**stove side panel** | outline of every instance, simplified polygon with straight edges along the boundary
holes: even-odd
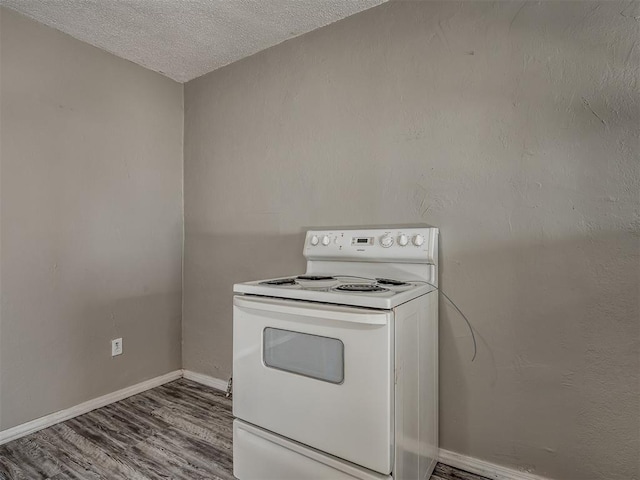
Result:
[[[435,291],[396,307],[395,340],[395,451],[394,480],[429,478],[437,462],[438,451],[438,295]]]

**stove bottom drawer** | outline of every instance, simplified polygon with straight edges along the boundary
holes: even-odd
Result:
[[[352,480],[356,479],[365,480],[392,480],[391,476],[382,475],[339,459],[236,419],[233,424],[233,454],[234,476],[240,480]]]

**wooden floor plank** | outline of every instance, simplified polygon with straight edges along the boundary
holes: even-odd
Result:
[[[442,464],[443,463],[438,463],[435,470],[433,475],[447,480],[487,480],[486,478]]]
[[[199,418],[190,414],[179,408],[165,407],[164,408],[154,411],[153,415],[165,421],[174,427],[197,437],[214,446],[227,451],[231,455],[232,446],[229,440],[232,436],[232,418],[225,418],[226,422],[218,422],[214,423],[204,422]]]
[[[232,449],[232,402],[219,391],[184,379],[180,379],[51,427],[0,447],[0,480],[233,480]],[[481,477],[439,464],[430,480],[487,480]]]
[[[51,477],[61,472],[61,467],[60,463],[47,449],[43,449],[38,443],[32,435],[9,443],[6,447],[9,454],[9,458],[6,464],[0,463],[0,478],[4,475],[10,478],[26,478]]]

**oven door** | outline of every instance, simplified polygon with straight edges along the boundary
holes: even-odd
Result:
[[[389,311],[244,296],[235,296],[234,300],[233,365],[234,392],[233,397],[233,414],[238,418],[296,441],[384,474],[391,473],[393,418],[393,313]]]

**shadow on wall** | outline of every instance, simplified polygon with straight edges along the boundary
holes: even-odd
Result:
[[[31,331],[17,331],[8,336],[12,341],[3,343],[2,350],[3,361],[2,382],[1,429],[6,429],[34,419],[81,403],[180,368],[181,364],[180,348],[181,291],[114,299],[93,304],[86,294],[77,291],[74,301],[68,298],[54,316],[46,319],[47,325]],[[123,338],[124,353],[112,359],[110,339]],[[39,395],[29,394],[37,390]],[[64,316],[65,322],[58,321]]]
[[[185,238],[185,249],[183,299],[183,367],[221,379],[228,379],[232,370],[232,331],[233,283],[304,273],[306,264],[302,255],[305,233],[289,234],[280,234],[253,232],[241,232],[234,234],[191,233],[187,230]]]
[[[119,365],[114,364],[112,374],[116,374],[118,379],[127,385],[142,378],[151,378],[181,368],[181,309],[182,291],[157,293],[118,299],[102,305],[89,308],[84,314],[85,318],[92,318],[95,323],[105,323],[99,330],[106,330],[108,339],[123,338],[124,362]],[[105,350],[110,351],[110,342]],[[91,357],[87,351],[87,358]]]
[[[442,235],[441,286],[454,300],[474,325],[479,355],[474,363],[470,363],[473,353],[471,339],[464,321],[442,296],[440,304],[440,411],[442,448],[471,454],[497,463],[522,467],[524,458],[528,462],[525,468],[543,475],[535,466],[550,464],[549,457],[567,458],[566,464],[582,464],[585,472],[566,471],[561,478],[606,478],[607,472],[595,473],[606,458],[633,458],[640,449],[640,313],[639,304],[640,278],[640,232],[633,227],[626,231],[600,231],[566,239],[541,237],[534,241],[504,244],[490,250],[451,252],[446,243],[446,232]],[[502,448],[490,451],[478,439],[493,435],[492,443],[502,443]]]

